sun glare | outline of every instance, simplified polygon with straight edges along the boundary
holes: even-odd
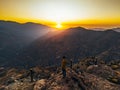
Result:
[[[56,26],[57,29],[58,27],[58,29],[62,28],[62,26],[59,22]]]

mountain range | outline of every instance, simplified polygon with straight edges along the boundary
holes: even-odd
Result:
[[[120,58],[120,33],[115,30],[117,29],[113,29],[102,31],[96,31],[88,29],[81,27],[70,28],[65,30],[54,30],[54,29],[44,25],[33,23],[26,23],[22,24],[14,22],[6,21],[0,21],[0,66],[14,67],[19,66],[26,67],[30,67],[38,65],[43,66],[59,65],[63,56],[65,55],[69,60],[71,59],[75,62],[77,62],[83,58],[88,57],[94,56],[98,58],[100,60],[104,60],[107,62],[113,60],[119,60]]]

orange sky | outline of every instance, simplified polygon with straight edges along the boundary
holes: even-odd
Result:
[[[105,27],[103,28],[119,27],[120,25],[120,0],[0,0],[0,20],[6,20],[15,21],[23,23],[28,22],[34,22],[44,24],[53,27],[57,25],[55,24],[62,24],[63,26],[63,28],[67,28],[71,27],[82,26],[89,28],[98,28]]]

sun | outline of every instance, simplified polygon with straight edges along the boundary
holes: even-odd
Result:
[[[63,27],[62,24],[58,23],[56,26],[56,28],[61,29]]]

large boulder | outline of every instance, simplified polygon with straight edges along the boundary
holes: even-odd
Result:
[[[46,81],[46,79],[43,79],[39,80],[35,83],[34,90],[41,90],[45,87]]]
[[[105,78],[108,78],[108,76],[114,76],[115,75],[115,71],[111,69],[112,68],[106,65],[92,65],[87,68],[87,72],[88,72],[95,75]]]

